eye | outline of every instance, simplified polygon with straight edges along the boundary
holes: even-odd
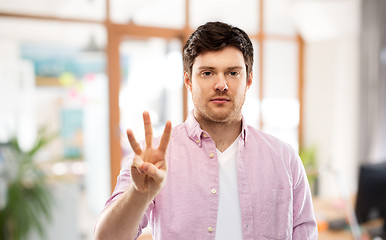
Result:
[[[213,75],[212,72],[208,71],[203,71],[205,72],[201,72],[201,76],[205,77],[209,77]]]
[[[229,75],[233,77],[236,77],[240,75],[240,72],[234,71],[230,72],[229,71]]]

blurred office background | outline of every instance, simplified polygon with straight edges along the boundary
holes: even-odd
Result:
[[[0,211],[13,203],[16,209],[29,199],[17,198],[9,192],[10,186],[19,180],[22,192],[40,184],[52,194],[51,220],[44,219],[44,227],[48,239],[92,239],[93,228],[98,216],[115,185],[121,162],[131,151],[125,135],[126,128],[132,128],[138,139],[143,139],[142,111],[149,110],[156,134],[161,132],[166,121],[170,119],[174,125],[182,123],[193,106],[189,94],[184,88],[181,50],[187,38],[196,27],[208,21],[223,21],[244,29],[251,36],[255,51],[254,82],[247,95],[243,114],[250,124],[282,139],[298,150],[305,164],[314,196],[319,198],[340,199],[357,194],[359,168],[360,164],[381,162],[386,160],[386,6],[383,0],[219,0],[61,0],[0,0]],[[20,170],[21,163],[15,160],[15,155],[28,160],[39,177],[32,177],[28,171]],[[26,239],[39,239],[38,231],[34,230]]]

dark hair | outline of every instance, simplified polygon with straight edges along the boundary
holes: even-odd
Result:
[[[191,34],[183,49],[183,59],[184,69],[190,76],[195,58],[202,53],[210,51],[218,51],[228,47],[234,47],[238,49],[242,52],[246,66],[247,77],[252,70],[253,62],[253,47],[251,41],[246,33],[242,30],[225,23],[219,22],[209,22],[198,27],[196,31]]]

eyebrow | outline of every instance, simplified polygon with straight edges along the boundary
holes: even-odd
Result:
[[[235,66],[227,68],[229,70],[239,70],[244,69],[240,66]]]
[[[211,70],[216,69],[215,67],[205,66],[201,66],[196,69],[200,71],[205,70]],[[240,70],[243,68],[240,66],[232,66],[225,69],[229,70],[227,71],[232,70]]]
[[[197,70],[201,71],[202,70],[209,70],[216,69],[214,67],[206,66],[200,66]]]

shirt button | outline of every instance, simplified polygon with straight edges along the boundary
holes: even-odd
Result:
[[[209,227],[208,230],[210,233],[213,232],[213,227]]]
[[[203,134],[203,137],[207,138],[207,135],[205,134]]]
[[[201,141],[198,139],[195,141],[198,143]]]
[[[211,193],[212,192],[214,194],[218,193],[217,192],[216,189],[212,189]]]
[[[212,158],[214,157],[214,153],[209,153],[209,157]]]

